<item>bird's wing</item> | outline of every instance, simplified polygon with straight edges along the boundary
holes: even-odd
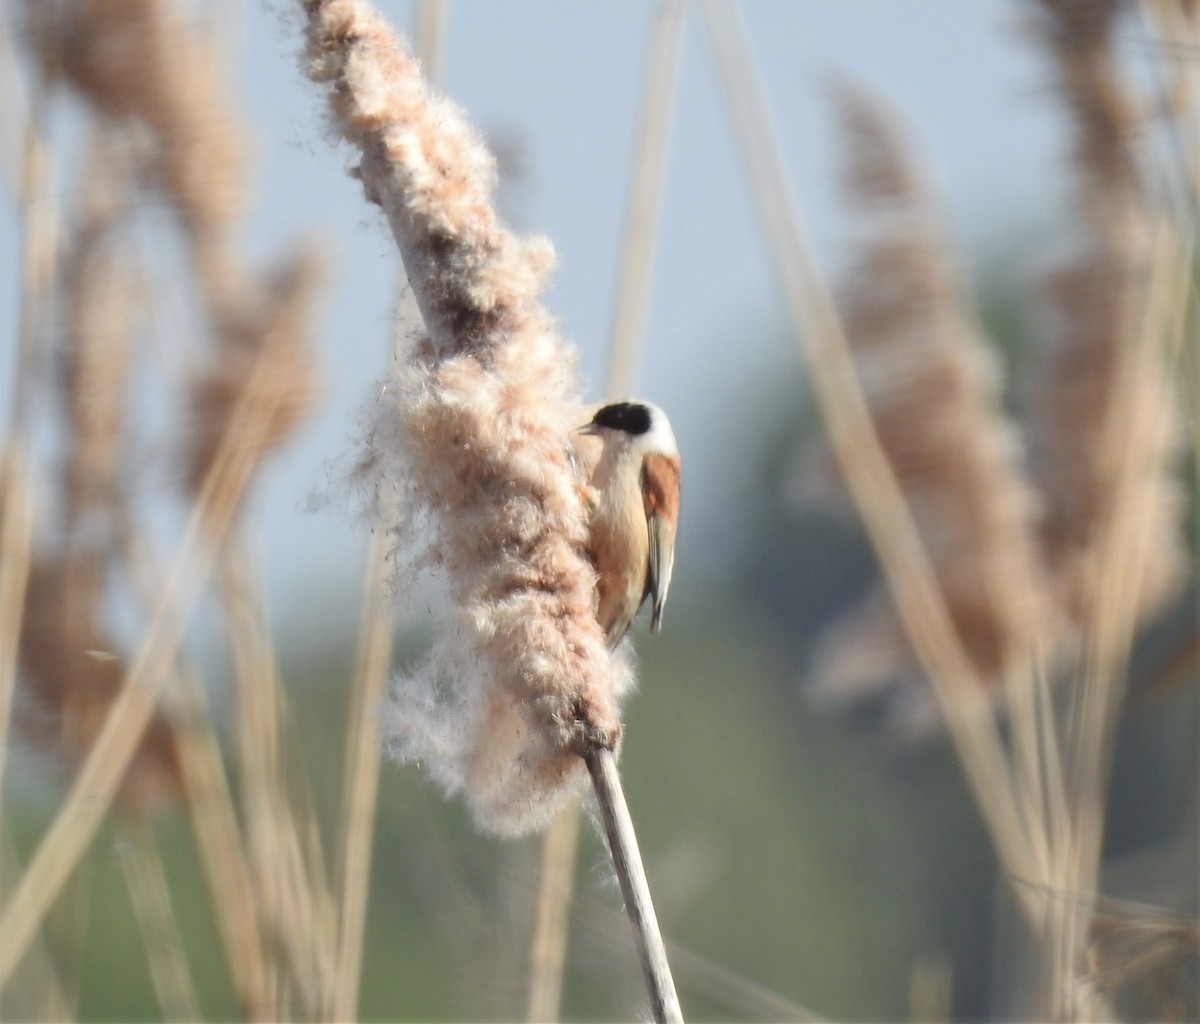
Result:
[[[660,628],[673,570],[676,527],[679,509],[680,471],[678,463],[666,457],[652,454],[645,457],[642,476],[642,486],[649,538],[649,560],[647,580],[647,594],[652,600],[651,630],[656,631]]]

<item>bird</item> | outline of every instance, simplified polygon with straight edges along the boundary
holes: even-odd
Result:
[[[614,648],[622,641],[647,597],[651,602],[651,631],[660,630],[673,571],[675,542],[680,502],[681,462],[678,446],[666,414],[655,404],[635,399],[604,404],[578,432],[595,437],[602,443],[589,477],[596,496],[590,520],[589,552],[597,573],[597,619],[606,634],[609,647]]]

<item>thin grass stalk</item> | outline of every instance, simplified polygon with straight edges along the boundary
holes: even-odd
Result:
[[[22,154],[21,197],[21,285],[16,354],[13,379],[17,384],[11,396],[10,433],[19,437],[26,422],[31,389],[22,385],[31,379],[34,354],[48,314],[48,301],[53,289],[58,224],[49,157],[37,126],[45,122],[40,119],[42,98],[38,91],[31,101]]]
[[[32,488],[26,463],[25,438],[28,415],[27,395],[36,330],[42,316],[53,275],[53,241],[55,233],[48,178],[47,157],[31,110],[23,123],[20,174],[20,192],[22,268],[17,344],[13,367],[10,414],[0,473],[0,485],[3,489],[0,528],[0,692],[0,810],[3,802],[3,780],[26,588],[32,556]],[[6,56],[13,56],[4,31]]]
[[[659,0],[654,14],[644,76],[640,118],[627,201],[619,262],[619,273],[610,333],[606,393],[610,401],[632,394],[644,338],[654,274],[653,267],[663,203],[672,113],[677,95],[686,7],[684,0]]]
[[[68,1019],[73,1020],[79,1017],[84,953],[91,909],[92,865],[90,860],[84,859],[75,865],[67,881],[48,912],[42,928],[51,957],[59,964],[60,991],[66,1003]]]
[[[448,0],[417,0],[414,19],[414,48],[421,62],[423,77],[431,83],[441,82],[443,74],[446,47],[445,42],[448,11]]]
[[[250,742],[258,742],[262,749],[249,753],[244,765],[256,797],[248,808],[260,886],[270,887],[274,903],[268,912],[279,954],[280,981],[300,999],[305,1017],[316,1017],[328,1003],[336,955],[337,916],[330,892],[315,809],[299,773],[292,770],[293,753],[288,744],[293,728],[265,617],[261,586],[243,543],[232,537],[223,552],[218,575],[238,677],[241,716],[254,724],[247,731]]]
[[[682,1024],[683,1016],[655,912],[633,826],[612,751],[594,746],[583,755],[591,775],[613,862],[633,931],[650,998],[650,1012],[653,1020],[662,1024]]]
[[[298,831],[295,825],[305,823],[304,818],[290,807],[281,836],[282,870],[285,883],[284,890],[291,904],[289,918],[281,933],[283,950],[286,955],[287,979],[301,1001],[303,1016],[316,1019],[328,998],[336,957],[336,915],[332,913],[333,903],[323,894],[324,881],[319,864],[315,861],[311,843],[312,829]]]
[[[1025,828],[1030,838],[1040,865],[1039,878],[1049,878],[1053,860],[1049,825],[1052,803],[1063,803],[1066,793],[1051,794],[1052,775],[1046,772],[1043,757],[1047,745],[1046,728],[1054,729],[1054,720],[1045,723],[1039,714],[1043,705],[1038,696],[1038,688],[1047,686],[1044,674],[1030,665],[1010,666],[1004,677],[1006,706],[1011,724],[1013,772],[1017,806],[1025,820]]]
[[[324,1017],[329,1021],[350,1020],[357,1015],[370,871],[370,863],[378,788],[381,747],[378,730],[378,713],[388,677],[393,640],[388,591],[388,536],[378,525],[369,539],[364,566],[361,623],[355,669],[351,689],[345,755],[339,836],[341,841],[337,872],[338,915],[336,961]]]
[[[671,121],[677,93],[686,11],[685,0],[660,0],[654,13],[644,75],[640,118],[628,192],[608,353],[606,397],[611,400],[634,394],[640,353],[643,347],[653,278],[653,267],[664,197]],[[559,1019],[569,933],[569,915],[576,865],[581,809],[577,802],[562,811],[542,839],[541,874],[531,947],[528,1021],[546,1021]]]
[[[792,199],[742,24],[734,7],[723,0],[704,0],[703,9],[765,233],[779,270],[790,315],[808,356],[815,392],[830,438],[916,654],[928,674],[964,771],[1007,876],[1017,878],[1037,877],[1037,866],[1029,857],[1029,839],[1015,795],[1014,779],[982,685],[956,634],[903,495],[875,433],[836,308],[810,254],[799,213]],[[1041,918],[1045,898],[1017,885],[1011,891],[1035,927]]]
[[[21,443],[18,437],[11,437],[6,447],[0,469],[0,577],[0,811],[3,805],[3,784],[19,645],[27,585],[32,555],[33,495]]]
[[[1074,839],[1067,891],[1075,894],[1079,903],[1072,918],[1077,923],[1069,952],[1078,957],[1086,941],[1098,891],[1107,790],[1116,725],[1124,700],[1128,663],[1137,621],[1132,611],[1140,601],[1139,585],[1144,576],[1143,566],[1153,541],[1147,510],[1137,486],[1140,452],[1135,434],[1122,429],[1129,420],[1127,406],[1134,398],[1136,387],[1127,387],[1114,394],[1108,425],[1109,444],[1121,455],[1112,515],[1100,545],[1102,572],[1077,700],[1072,716],[1070,777],[1074,815]],[[1187,302],[1191,267],[1177,260],[1180,250],[1163,230],[1158,240],[1153,280],[1135,347],[1122,354],[1129,366],[1141,363],[1156,366],[1157,359],[1144,359],[1144,351],[1159,352],[1176,341],[1163,335],[1181,322],[1176,312],[1181,302]]]
[[[667,940],[667,951],[675,973],[683,979],[689,992],[704,996],[728,1008],[733,1019],[757,1019],[766,1022],[790,1021],[800,1024],[825,1024],[828,1019],[755,981],[674,941]]]
[[[149,973],[164,1021],[183,1022],[202,1020],[199,1001],[175,917],[163,864],[151,827],[146,821],[130,821],[123,824],[117,840],[118,859],[141,935]]]
[[[1200,40],[1195,11],[1187,15],[1178,0],[1141,0],[1142,19],[1155,37],[1156,51],[1155,68],[1162,91],[1159,115],[1163,118],[1175,158],[1167,169],[1169,182],[1174,188],[1174,200],[1178,205],[1181,223],[1194,223],[1200,210],[1200,131],[1197,127],[1195,114],[1200,93],[1200,71],[1193,57]]]
[[[260,418],[248,416],[240,401],[229,423],[229,430],[203,481],[181,539],[162,602],[146,630],[139,651],[110,710],[55,819],[45,833],[27,869],[0,916],[0,932],[6,939],[0,946],[0,986],[5,985],[72,870],[89,847],[109,807],[154,710],[155,701],[165,682],[183,632],[184,619],[198,598],[215,556],[214,546],[229,528],[237,502],[230,497],[242,493],[255,463],[255,454],[266,428]],[[251,377],[269,374],[272,368],[260,359]]]
[[[18,71],[18,63],[8,19],[0,15],[0,175],[14,205],[18,203],[21,190],[21,160],[20,156],[21,142],[28,119],[26,100]]]
[[[8,435],[0,468],[3,503],[0,507],[0,607],[0,807],[17,660],[26,589],[32,554],[32,494],[24,448],[33,352],[53,274],[55,227],[48,180],[47,155],[31,113],[24,125],[20,186],[22,269],[17,345],[13,369]]]
[[[953,1019],[953,1009],[952,964],[945,953],[921,955],[914,963],[910,971],[908,992],[909,1020],[926,1024],[949,1024]]]
[[[328,1020],[348,1020],[356,1016],[359,999],[381,755],[378,714],[386,689],[394,639],[389,591],[390,570],[388,566],[390,543],[385,524],[391,518],[385,506],[379,522],[374,523],[364,558],[361,621],[354,674],[351,686],[344,757],[337,868],[337,942],[333,975],[325,1013]],[[415,10],[414,45],[427,80],[436,84],[442,78],[448,0],[419,0]],[[408,305],[418,317],[401,265],[391,358],[401,358],[400,324],[407,319]]]
[[[827,1018],[756,981],[737,972],[668,937],[665,944],[673,972],[687,991],[708,999],[728,1012],[728,1020],[793,1021],[808,1024],[825,1024]],[[629,917],[606,901],[582,894],[579,898],[579,920],[582,933],[595,938],[607,953],[624,948],[628,940]]]
[[[248,1021],[269,1020],[266,965],[264,957],[257,890],[251,876],[220,750],[212,729],[202,685],[192,673],[184,671],[176,677],[181,680],[177,718],[185,723],[178,733],[180,762],[185,782],[188,813],[215,920],[220,946],[239,1007]]]
[[[263,920],[267,972],[266,985],[269,1012],[276,1017],[284,1015],[280,957],[281,922],[287,902],[282,887],[278,833],[274,827],[277,814],[275,784],[278,768],[278,734],[273,687],[262,679],[253,644],[244,634],[254,626],[246,623],[246,599],[237,576],[236,557],[226,547],[219,556],[217,574],[221,608],[233,672],[236,713],[235,749],[240,801],[250,868]]]
[[[290,1000],[292,990],[300,998],[304,1016],[315,1016],[319,1004],[320,978],[296,951],[296,943],[310,937],[316,942],[303,885],[297,885],[292,863],[296,844],[292,808],[286,794],[282,749],[283,716],[273,657],[259,611],[259,603],[245,566],[246,557],[237,543],[229,540],[219,556],[217,578],[236,682],[238,760],[251,865],[261,900],[269,952],[268,985],[271,1012],[280,1019],[295,1015]]]
[[[562,811],[542,837],[538,887],[535,902],[535,920],[530,946],[529,981],[526,1020],[532,1023],[554,1021],[560,1018],[565,968],[569,943],[569,926],[581,822],[581,807],[576,803]]]
[[[167,696],[167,711],[175,727],[188,814],[211,902],[222,952],[238,1004],[247,1020],[268,1020],[264,956],[258,914],[257,891],[252,881],[226,769],[215,731],[206,693],[197,671],[179,656],[172,671],[177,686]],[[141,532],[122,528],[122,553],[143,609],[155,607],[162,599],[163,571]]]
[[[57,962],[50,954],[40,936],[31,946],[21,965],[23,969],[13,983],[0,991],[0,1018],[7,1020],[32,1020],[65,1021],[73,1019],[73,1015]],[[10,880],[20,877],[23,866],[6,830],[0,820],[0,899],[6,898],[10,890]]]

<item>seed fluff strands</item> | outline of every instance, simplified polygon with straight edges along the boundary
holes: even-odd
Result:
[[[493,207],[495,163],[456,106],[426,89],[415,61],[372,7],[356,0],[308,0],[307,71],[314,81],[328,85],[333,125],[362,155],[356,170],[368,199],[383,207],[395,237],[428,333],[414,342],[388,386],[365,464],[390,469],[407,500],[400,528],[421,561],[444,572],[456,611],[419,666],[395,679],[386,721],[391,751],[401,761],[420,761],[449,792],[463,792],[481,829],[516,835],[543,826],[588,777],[577,752],[588,745],[614,746],[621,732],[618,701],[633,679],[624,651],[610,655],[593,611],[594,574],[585,553],[589,491],[577,479],[569,449],[570,429],[585,421],[576,380],[575,353],[536,298],[554,261],[545,239],[520,240],[497,223]]]

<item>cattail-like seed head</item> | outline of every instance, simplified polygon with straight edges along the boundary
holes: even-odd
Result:
[[[387,721],[392,750],[400,759],[421,761],[449,791],[463,791],[481,828],[511,834],[541,826],[587,778],[576,752],[583,743],[616,744],[621,728],[617,701],[633,676],[624,651],[611,655],[594,614],[595,578],[587,556],[587,490],[571,459],[570,434],[587,420],[577,390],[574,349],[558,336],[549,313],[535,300],[554,261],[547,241],[518,239],[498,223],[493,207],[494,162],[457,107],[428,91],[416,62],[371,5],[359,0],[310,0],[307,57],[310,77],[328,87],[333,125],[360,154],[356,171],[368,198],[383,208],[395,236],[427,333],[412,345],[388,390],[371,436],[381,452],[367,462],[389,464],[406,502],[402,525],[412,546],[421,528],[422,560],[444,572],[455,611],[421,665],[396,681]]]
[[[863,217],[865,242],[843,290],[844,327],[880,441],[909,504],[959,638],[982,679],[995,683],[1010,665],[1029,659],[1050,634],[1053,618],[1049,591],[1037,560],[1035,496],[1025,480],[1019,436],[1001,411],[998,361],[982,337],[945,252],[923,184],[890,110],[858,91],[841,85],[834,94],[850,154],[843,181],[854,209]],[[876,602],[864,610],[862,628],[840,627],[817,653],[815,666],[836,674],[850,672],[844,684],[858,690],[867,685],[863,671],[905,672],[912,659],[887,669],[877,661],[851,657],[846,635],[889,636],[892,650],[901,632],[888,622],[890,615]],[[816,681],[826,691],[840,688],[837,678]]]

